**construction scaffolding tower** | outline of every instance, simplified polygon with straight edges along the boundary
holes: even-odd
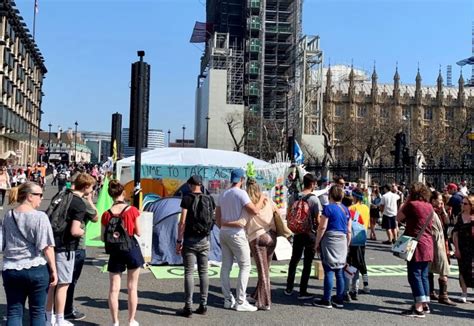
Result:
[[[304,36],[298,43],[298,51],[296,87],[297,94],[295,107],[297,107],[293,120],[297,126],[296,135],[297,139],[301,141],[302,135],[322,135],[323,83],[323,53],[320,49],[320,40],[319,36]]]

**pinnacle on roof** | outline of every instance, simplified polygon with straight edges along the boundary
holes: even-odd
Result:
[[[461,84],[464,85],[464,81],[462,71],[461,69],[460,76],[458,82],[461,86]]]
[[[439,74],[437,79],[437,83],[440,84],[444,83],[443,82],[442,74],[441,71],[441,67],[439,70]]]
[[[396,67],[396,71],[394,76],[394,80],[397,81],[401,80],[400,79],[400,77],[398,71],[398,63],[397,61]]]
[[[374,64],[372,76],[372,80],[376,80],[378,79],[378,75],[377,75],[375,62],[374,60]]]

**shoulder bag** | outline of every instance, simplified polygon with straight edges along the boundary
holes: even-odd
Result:
[[[411,261],[415,251],[418,243],[426,228],[433,217],[434,211],[432,211],[423,226],[419,233],[416,237],[407,236],[402,234],[397,240],[393,246],[391,252],[392,250],[393,255],[397,257],[406,261]]]

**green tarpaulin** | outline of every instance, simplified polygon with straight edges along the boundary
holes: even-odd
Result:
[[[105,246],[101,240],[101,218],[103,213],[109,209],[113,205],[113,200],[108,193],[109,180],[106,177],[101,190],[99,194],[96,206],[99,218],[99,221],[96,223],[88,223],[86,230],[86,246],[99,247]]]

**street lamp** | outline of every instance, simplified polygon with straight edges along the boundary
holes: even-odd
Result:
[[[74,146],[74,162],[77,163],[76,160],[77,162],[77,131],[78,123],[76,120],[75,125],[75,129]]]
[[[51,140],[51,131],[52,125],[50,122],[48,125],[49,129],[48,140],[48,163],[50,163],[50,156]]]
[[[171,133],[170,128],[167,133],[168,133],[168,147],[170,147],[170,135]]]
[[[185,125],[183,125],[182,130],[183,130],[182,143],[182,147],[184,147],[185,133],[186,128]]]
[[[209,145],[209,123],[210,117],[208,116],[204,119],[206,119],[206,148],[209,148],[208,143]]]

